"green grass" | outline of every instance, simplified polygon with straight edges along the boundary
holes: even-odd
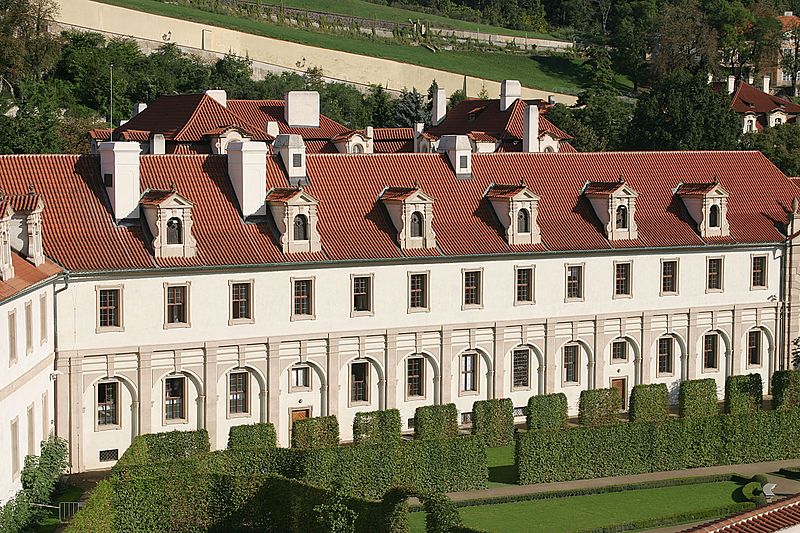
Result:
[[[515,460],[515,447],[513,444],[508,446],[496,448],[486,448],[487,458],[487,463],[489,470],[489,477],[488,488],[512,484],[516,484],[514,464]]]
[[[57,495],[53,504],[57,506],[59,502],[74,502],[79,501],[84,491],[82,488],[71,485],[68,485],[63,492]],[[41,523],[34,530],[35,533],[52,533],[57,529],[60,524],[57,511],[53,510],[53,515]]]
[[[664,518],[679,514],[706,511],[737,503],[735,494],[741,485],[733,481],[720,482],[695,484],[540,500],[532,500],[490,505],[460,507],[459,511],[465,525],[492,532],[513,533],[560,533],[620,524],[633,521]],[[425,512],[410,513],[411,532],[425,532]]]
[[[423,47],[401,44],[385,40],[347,35],[335,35],[210,12],[190,7],[165,3],[155,0],[97,0],[109,4],[159,15],[218,26],[257,35],[323,48],[388,59],[476,77],[498,81],[510,78],[518,79],[523,86],[567,94],[577,94],[582,90],[584,81],[580,60],[557,56],[537,56],[510,54],[497,52],[453,51],[443,50],[437,53],[432,53]],[[621,76],[617,78],[620,88],[629,88],[633,85],[628,79]],[[374,83],[379,84],[386,82],[377,78]],[[422,91],[428,87],[418,87]]]

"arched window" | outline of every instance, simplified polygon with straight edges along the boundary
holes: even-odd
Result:
[[[616,214],[615,223],[617,229],[627,229],[628,225],[628,219],[627,208],[623,205],[619,205],[616,210]]]
[[[528,210],[523,208],[518,211],[517,218],[517,229],[518,233],[530,233],[530,216]]]
[[[778,126],[782,124],[782,119],[780,117],[776,117],[775,120],[775,125]]]
[[[410,221],[411,237],[424,237],[424,221],[423,216],[418,210],[412,213]]]
[[[709,227],[715,228],[719,228],[719,205],[712,205],[709,210]]]
[[[294,240],[299,241],[308,240],[308,221],[306,216],[302,214],[297,214],[294,219]]]
[[[543,151],[546,153],[553,153],[554,151],[553,147],[549,146],[546,146]]]
[[[365,153],[364,152],[364,147],[362,144],[358,143],[354,144],[352,149],[352,153],[359,154]]]
[[[166,226],[167,240],[167,244],[171,245],[174,244],[183,244],[182,233],[182,225],[180,219],[173,217],[168,220]]]

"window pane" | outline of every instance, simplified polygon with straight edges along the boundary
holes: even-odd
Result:
[[[718,369],[718,364],[717,360],[718,352],[718,335],[713,333],[704,336],[704,368],[711,369]]]
[[[748,333],[748,360],[750,365],[760,365],[761,361],[762,343],[761,344],[762,335],[760,330],[755,330]]]
[[[424,396],[424,362],[422,357],[412,357],[407,360],[407,384],[408,388],[407,392],[407,396],[411,397],[418,396]]]
[[[752,263],[752,283],[753,287],[766,287],[766,257],[762,256],[758,256],[753,258]]]
[[[578,346],[574,345],[569,345],[564,347],[564,373],[565,371],[564,380],[566,382],[578,382]]]
[[[409,289],[410,293],[409,298],[409,304],[411,308],[427,308],[427,274],[412,274],[410,277],[410,285]]]
[[[567,298],[582,298],[582,266],[570,266],[567,270]]]
[[[630,284],[630,273],[631,263],[620,263],[615,265],[615,295],[631,295]]]
[[[251,298],[250,294],[251,285],[248,283],[236,283],[231,285],[232,315],[232,319],[248,319],[252,318],[251,313]]]
[[[516,388],[525,388],[529,387],[529,373],[530,351],[527,349],[518,349],[513,352],[513,359],[512,363],[513,377],[512,385]]]
[[[464,354],[462,357],[462,364],[461,373],[462,377],[461,384],[462,384],[461,391],[477,391],[475,376],[476,372],[476,364],[477,354]]]
[[[167,323],[186,323],[186,286],[167,287]]]
[[[118,423],[117,410],[117,382],[98,383],[97,414],[98,425],[115,425]]]
[[[612,344],[612,360],[627,360],[627,341],[617,341]]]
[[[353,310],[355,311],[364,312],[371,311],[371,277],[355,277],[353,280]]]
[[[229,381],[229,412],[233,414],[248,412],[248,376],[247,372],[236,372],[230,374]]]
[[[104,289],[99,291],[99,327],[120,327],[119,314],[119,289]]]
[[[533,302],[533,270],[529,268],[525,268],[523,269],[517,269],[516,294],[516,298],[517,302]]]
[[[673,363],[673,339],[669,337],[659,339],[658,350],[658,357],[659,373],[672,373]]]
[[[184,388],[185,378],[179,377],[177,378],[167,378],[165,382],[165,416],[167,420],[178,419],[184,419]]]
[[[672,293],[677,292],[677,281],[676,277],[677,269],[677,261],[664,261],[662,264],[662,292],[667,293]]]
[[[468,271],[464,273],[464,305],[480,305],[480,271]]]
[[[722,288],[722,259],[716,258],[708,260],[708,272],[707,287],[708,289],[719,290]]]
[[[368,401],[367,381],[368,371],[368,363],[364,362],[359,363],[353,363],[351,366],[351,402],[364,402]]]
[[[311,301],[312,293],[312,280],[296,280],[294,283],[294,315],[312,315],[312,305]]]

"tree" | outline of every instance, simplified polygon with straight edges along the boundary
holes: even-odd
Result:
[[[0,91],[9,90],[13,96],[23,82],[40,82],[57,62],[60,52],[61,42],[60,38],[49,33],[48,28],[49,21],[55,19],[58,12],[58,3],[54,0],[5,0],[0,3]]]
[[[7,154],[34,153],[59,153],[61,149],[61,140],[59,134],[60,118],[55,96],[42,84],[23,86],[24,97],[18,101],[16,113],[12,113],[0,115],[0,129],[3,133],[0,137],[0,153]]]
[[[453,92],[448,99],[448,106],[447,104],[448,111],[467,99],[466,92],[460,89]]]
[[[646,78],[648,64],[647,57],[651,47],[658,9],[656,0],[635,0],[622,4],[618,9],[618,20],[614,28],[612,40],[615,47],[615,57],[622,70],[629,75],[634,85],[634,90],[638,91],[640,86]]]
[[[728,95],[713,92],[703,75],[693,75],[685,71],[676,71],[661,78],[649,94],[640,99],[628,131],[628,146],[633,149],[646,150],[722,150],[737,148],[741,131],[738,116],[731,110]]]
[[[366,100],[370,115],[370,123],[375,127],[390,127],[394,126],[395,116],[395,103],[381,85],[374,85],[370,87]]]
[[[425,120],[426,125],[430,125],[432,120],[433,112],[433,105],[436,94],[439,88],[438,84],[434,78],[427,91],[426,98],[426,122]]]
[[[417,123],[425,122],[425,106],[422,95],[413,87],[411,91],[403,90],[397,102],[395,116],[395,123],[400,127],[412,127]]]
[[[605,93],[615,93],[616,91],[614,84],[614,73],[610,56],[607,48],[595,46],[589,49],[587,60],[584,63],[583,67],[590,90]]]
[[[790,46],[784,50],[781,56],[780,65],[781,69],[790,76],[793,95],[797,96],[798,92],[797,83],[800,70],[800,24],[795,24],[790,27],[785,36],[785,40],[789,42]]]
[[[579,152],[594,152],[619,150],[624,148],[629,123],[633,114],[634,106],[612,94],[595,92],[582,95],[578,106],[573,108],[567,107],[562,104],[557,104],[547,111],[547,119],[574,137],[571,143]]]
[[[710,72],[716,72],[719,68],[717,41],[716,32],[709,24],[705,13],[699,6],[696,0],[682,0],[675,4],[662,5],[661,13],[656,22],[656,32],[657,46],[653,48],[652,68],[656,78],[663,77],[677,70],[682,70],[706,75]]]
[[[760,132],[746,133],[742,138],[742,147],[746,149],[759,150],[783,172],[790,176],[800,175],[800,128],[793,124],[784,124],[779,126],[764,129]]]

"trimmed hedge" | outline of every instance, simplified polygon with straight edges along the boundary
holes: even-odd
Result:
[[[296,420],[292,426],[292,433],[291,444],[292,448],[309,449],[335,447],[339,445],[339,429],[337,417],[331,414],[331,416],[308,418]]]
[[[557,429],[566,427],[568,416],[568,405],[565,393],[555,393],[546,395],[532,396],[529,400],[527,405],[526,426],[528,430],[551,429]]]
[[[520,433],[517,439],[515,465],[519,484],[529,484],[634,474],[718,465],[760,462],[800,458],[800,410],[782,411],[762,411],[741,415],[723,415],[700,418],[669,419],[660,423],[643,422],[561,430],[532,431]]]
[[[800,370],[784,370],[774,372],[772,379],[772,390],[774,409],[792,409],[800,407]]]
[[[139,435],[134,438],[130,446],[115,465],[114,470],[132,465],[162,462],[188,457],[210,451],[210,444],[208,434],[205,429],[191,431],[176,431],[152,434]]]
[[[514,427],[513,404],[510,399],[477,400],[473,405],[472,424],[472,434],[483,437],[488,447],[495,447],[506,446],[514,441]]]
[[[725,412],[731,414],[743,414],[757,411],[760,409],[762,401],[762,383],[761,374],[752,374],[744,375],[728,376],[726,380],[725,391]]]
[[[273,448],[277,446],[277,439],[275,429],[273,423],[259,423],[255,424],[234,426],[229,429],[228,449]]]
[[[77,512],[72,519],[66,529],[66,533],[97,533],[113,531],[113,510],[112,506],[113,492],[112,480],[104,479],[97,483],[84,507]]]
[[[580,392],[579,407],[579,423],[584,426],[593,426],[613,424],[620,422],[619,414],[622,408],[621,399],[617,390],[613,388],[602,389],[584,390]]]
[[[398,409],[390,409],[382,411],[362,412],[356,413],[353,423],[353,444],[359,446],[366,445],[397,444],[402,440],[401,417],[400,413]]]
[[[629,417],[631,422],[659,422],[667,419],[669,415],[668,398],[668,389],[666,384],[641,384],[633,387],[630,398],[630,404]]]
[[[415,412],[414,426],[415,430],[415,439],[425,440],[438,439],[453,438],[458,436],[458,412],[457,407],[453,403],[418,407]]]
[[[682,418],[699,418],[718,415],[719,413],[717,393],[717,385],[714,379],[710,378],[706,379],[681,381],[679,392],[679,413]]]

